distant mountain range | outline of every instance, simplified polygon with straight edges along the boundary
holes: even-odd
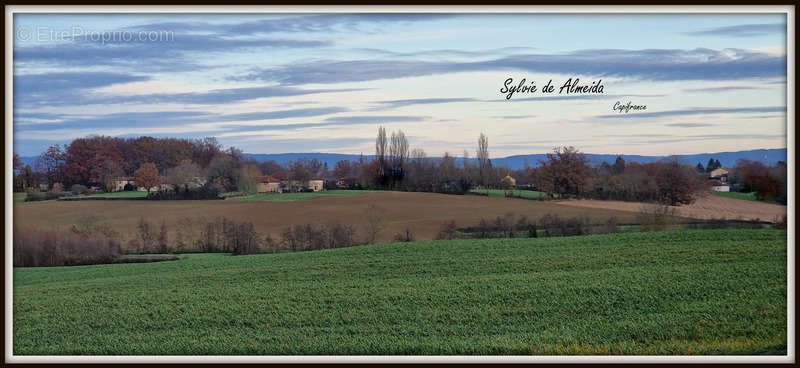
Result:
[[[738,159],[744,159],[761,162],[767,165],[773,165],[779,161],[787,161],[787,149],[783,149],[765,149],[730,152],[707,153],[687,155],[663,156],[621,155],[626,161],[631,162],[647,163],[673,157],[684,163],[695,165],[699,162],[705,166],[712,157],[724,166],[733,167]],[[325,163],[332,169],[336,162],[342,160],[358,161],[361,155],[352,154],[315,153],[284,153],[280,154],[244,154],[245,157],[261,162],[272,160],[282,164],[303,158],[316,159]],[[529,154],[495,158],[491,159],[493,166],[505,166],[515,169],[524,168],[526,158],[532,167],[538,166],[538,161],[546,158],[546,154]],[[593,165],[598,165],[604,161],[613,164],[618,154],[586,154]],[[371,160],[374,155],[363,155],[364,159]],[[476,161],[473,157],[471,161]]]
[[[707,153],[687,155],[663,156],[621,155],[628,162],[648,163],[671,157],[675,157],[682,162],[693,165],[701,163],[705,166],[712,157],[726,167],[732,167],[738,159],[746,159],[761,162],[767,165],[773,165],[779,161],[787,161],[787,149],[763,149],[743,151]],[[303,158],[316,159],[327,164],[329,168],[333,168],[336,162],[343,160],[358,161],[361,155],[353,154],[319,153],[291,153],[269,154],[253,154],[245,153],[244,157],[261,162],[273,160],[279,163],[283,164]],[[495,158],[491,158],[493,166],[505,166],[515,169],[524,168],[526,158],[531,166],[537,166],[539,160],[545,160],[546,154],[529,154]],[[615,154],[585,154],[594,166],[604,162],[613,163],[618,155]],[[38,157],[21,157],[22,162],[32,166]],[[374,155],[363,155],[364,159],[371,160]],[[474,157],[471,161],[475,161]]]

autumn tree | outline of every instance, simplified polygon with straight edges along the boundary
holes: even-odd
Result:
[[[691,204],[695,199],[697,194],[702,187],[702,183],[698,178],[693,167],[680,165],[677,161],[669,161],[655,164],[658,170],[655,176],[656,183],[658,187],[659,198],[659,202],[670,205]]]
[[[540,167],[536,170],[535,181],[538,187],[549,195],[556,194],[563,196],[570,194],[575,195],[582,195],[587,188],[592,172],[589,166],[589,161],[584,154],[573,147],[563,147],[559,148],[555,148],[553,152],[546,155],[546,160],[539,160]]]
[[[146,188],[149,196],[151,188],[160,185],[160,179],[158,169],[154,163],[144,163],[135,171],[134,176],[134,180],[137,186],[144,187]]]

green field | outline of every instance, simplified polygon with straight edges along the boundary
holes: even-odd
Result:
[[[351,196],[369,193],[378,192],[373,190],[324,190],[326,191],[302,193],[279,193],[255,194],[239,197],[230,198],[230,200],[257,201],[265,201],[286,202],[307,200],[321,197],[338,196]]]
[[[207,354],[230,355],[253,354],[377,354],[381,355],[456,354],[786,354],[787,342],[787,232],[766,230],[694,230],[555,238],[434,241],[368,246],[323,251],[237,256],[221,254],[193,254],[180,261],[51,268],[14,268],[13,286],[13,353],[19,355],[82,354],[178,355]]]
[[[20,204],[25,203],[25,199],[27,195],[27,193],[21,192],[14,192],[13,195],[13,204]]]
[[[713,194],[720,197],[724,197],[737,199],[757,201],[758,200],[755,195],[755,192],[746,193],[740,192],[719,192],[713,191]]]
[[[526,199],[534,199],[543,198],[547,195],[543,192],[527,190],[514,190],[510,192],[512,192],[514,197],[520,197]],[[500,189],[488,189],[489,197],[505,197],[507,191]],[[486,189],[471,189],[469,193],[484,195],[486,195],[487,191]]]
[[[144,198],[148,195],[146,191],[120,191],[118,192],[114,192],[91,194],[85,194],[69,197],[92,198]]]

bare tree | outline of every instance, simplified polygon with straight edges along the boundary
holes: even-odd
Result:
[[[371,244],[375,243],[379,234],[383,227],[385,218],[384,219],[386,210],[382,208],[371,203],[367,208],[365,212],[366,227],[367,237],[367,243]]]
[[[397,132],[392,132],[391,137],[389,151],[389,158],[391,163],[392,177],[393,184],[396,181],[402,181],[404,175],[405,169],[404,165],[408,158],[409,154],[409,146],[405,134],[400,130]]]
[[[487,194],[488,192],[489,164],[488,138],[482,133],[481,133],[478,140],[478,146],[476,156],[478,160],[479,168],[479,172],[481,184],[487,188]]]
[[[378,132],[376,140],[376,158],[378,162],[377,173],[378,177],[383,177],[385,173],[384,170],[386,162],[387,144],[387,140],[385,128],[382,126],[380,126]]]

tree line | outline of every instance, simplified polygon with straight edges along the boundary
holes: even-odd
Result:
[[[246,159],[240,150],[234,147],[224,149],[214,138],[190,139],[141,137],[125,138],[94,136],[77,139],[65,146],[53,145],[43,152],[32,167],[22,165],[15,154],[15,190],[21,191],[41,183],[53,184],[95,186],[111,191],[118,177],[133,177],[138,186],[155,187],[161,184],[171,184],[184,199],[203,199],[207,196],[188,191],[190,183],[199,178],[208,183],[204,189],[208,193],[239,191],[248,193],[255,192],[261,176],[269,176],[277,180],[294,180],[305,183],[313,179],[324,179],[326,188],[395,190],[463,194],[475,189],[510,189],[514,187],[543,191],[546,198],[587,198],[684,204],[692,202],[700,191],[709,186],[707,173],[721,166],[718,160],[709,159],[709,164],[693,166],[669,159],[646,164],[627,162],[619,155],[614,163],[603,162],[593,167],[584,153],[573,147],[557,147],[534,167],[526,161],[525,167],[517,170],[493,165],[490,155],[488,137],[481,132],[476,142],[474,160],[470,159],[470,153],[464,150],[460,158],[445,152],[443,157],[429,157],[422,148],[412,148],[403,130],[389,132],[379,125],[375,143],[375,157],[368,160],[362,155],[358,161],[340,160],[332,168],[317,159],[301,159],[283,164],[272,161],[260,162]],[[786,202],[786,166],[783,162],[771,168],[756,162],[740,160],[729,177],[735,190],[756,192],[759,197]],[[160,199],[177,199],[174,194],[161,194]]]

